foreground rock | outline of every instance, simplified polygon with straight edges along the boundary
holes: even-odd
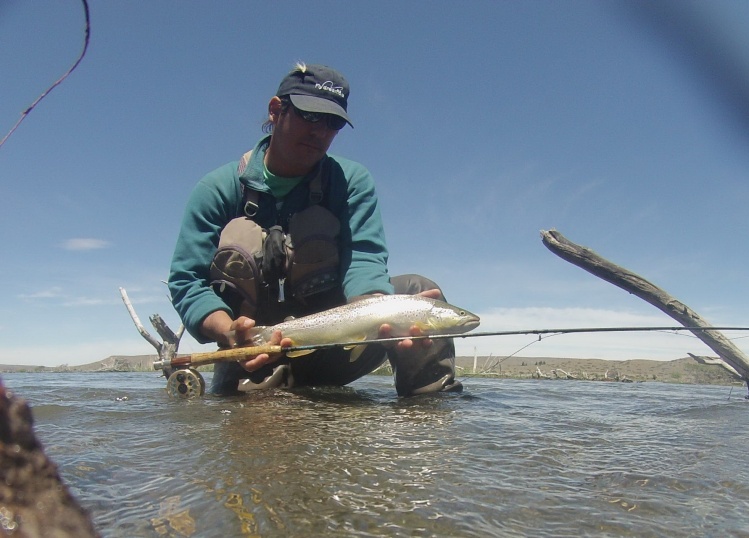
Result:
[[[56,465],[47,458],[40,443],[34,435],[32,413],[26,402],[7,391],[0,380],[0,535],[24,538],[86,538],[99,536],[88,515],[73,497],[59,476]]]

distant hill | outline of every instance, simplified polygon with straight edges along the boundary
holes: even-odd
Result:
[[[689,357],[670,361],[639,360],[616,361],[597,359],[556,358],[546,357],[515,357],[505,358],[497,357],[477,357],[474,371],[474,357],[456,357],[457,373],[459,377],[478,375],[513,378],[539,378],[564,379],[569,376],[579,379],[614,381],[653,381],[700,384],[720,384],[725,385],[739,383],[722,367],[699,364]],[[0,373],[19,372],[136,372],[153,372],[153,362],[159,358],[154,355],[123,356],[117,355],[92,363],[74,366],[62,365],[54,367],[19,365],[0,365]],[[383,368],[379,373],[384,373],[387,368]]]
[[[156,354],[150,355],[126,356],[114,355],[102,360],[82,365],[76,365],[70,366],[65,364],[53,367],[21,365],[0,365],[0,373],[21,372],[94,372],[98,371],[107,372],[126,371],[130,372],[135,371],[153,371],[153,362],[159,358]]]
[[[478,357],[474,372],[474,357],[457,357],[456,364],[459,373],[471,375],[486,375],[517,378],[528,378],[548,376],[553,379],[558,378],[567,378],[567,373],[578,379],[617,381],[655,381],[700,384],[733,384],[738,382],[728,371],[719,366],[701,364],[689,357],[668,361],[660,361],[639,359],[622,361],[591,359],[528,357],[515,357],[503,359],[499,357]]]

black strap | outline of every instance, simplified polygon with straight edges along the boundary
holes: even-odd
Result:
[[[324,162],[318,167],[318,170],[314,177],[309,184],[309,206],[320,204],[323,200],[325,183],[327,183],[327,157]]]
[[[247,188],[243,183],[241,187],[243,191],[243,202],[244,200],[243,211],[244,215],[249,219],[253,219],[257,213],[260,192],[255,190]]]
[[[259,192],[251,189],[247,189],[244,184],[240,182],[243,201],[243,214],[252,220],[258,211]],[[241,177],[244,173],[251,159],[253,150],[250,150],[242,155],[239,161],[237,172],[238,177]]]
[[[267,235],[263,243],[263,254],[261,268],[263,278],[266,283],[273,283],[278,282],[285,278],[286,272],[286,261],[287,259],[285,241],[285,235],[281,226],[274,226],[267,230]]]

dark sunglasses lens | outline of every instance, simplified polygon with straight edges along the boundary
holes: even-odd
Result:
[[[328,127],[333,130],[340,130],[347,124],[346,120],[341,117],[335,115],[316,112],[311,112],[302,110],[294,106],[294,111],[304,120],[311,123],[316,123],[326,117]]]
[[[299,116],[307,122],[316,123],[324,116],[319,113],[306,111],[293,107]]]
[[[347,123],[345,119],[339,116],[333,115],[328,115],[327,121],[328,123],[328,127],[333,130],[339,130],[343,128]]]

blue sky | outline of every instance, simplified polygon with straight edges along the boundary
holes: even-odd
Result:
[[[555,256],[541,244],[539,230],[552,228],[656,283],[715,324],[748,326],[745,217],[749,199],[749,134],[747,81],[731,73],[749,73],[748,3],[744,2],[480,1],[291,2],[91,0],[91,45],[79,68],[35,108],[0,150],[0,235],[4,247],[0,272],[0,364],[82,364],[118,354],[147,354],[155,351],[136,331],[117,290],[124,286],[149,331],[148,315],[159,313],[175,329],[179,323],[164,284],[184,205],[192,187],[206,172],[238,157],[259,139],[268,99],[296,60],[332,65],[344,73],[352,86],[350,112],[356,128],[342,130],[330,150],[367,165],[377,183],[390,249],[390,273],[417,272],[437,280],[450,301],[482,316],[481,331],[568,327],[678,324],[655,308]],[[74,63],[83,46],[84,20],[80,1],[3,0],[0,4],[0,138],[28,106]],[[681,335],[637,334],[555,336],[532,344],[522,355],[668,360],[710,351],[698,340]],[[506,356],[537,339],[530,336],[458,340],[458,354]],[[187,353],[208,350],[185,336],[180,350]],[[749,337],[735,343],[749,351]]]

